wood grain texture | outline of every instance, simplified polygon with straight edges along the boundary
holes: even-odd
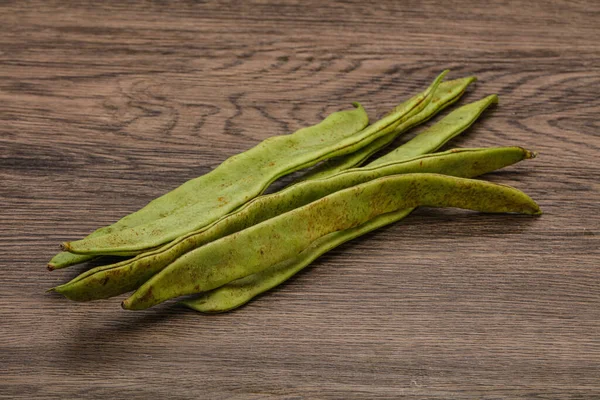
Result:
[[[600,166],[597,159],[600,146],[600,4],[596,1],[381,1],[376,3],[343,1],[265,2],[114,2],[4,1],[0,5],[0,398],[189,398],[224,399],[394,398],[437,399],[485,398],[587,399],[600,397]],[[539,158],[488,176],[490,180],[517,186],[539,201],[545,213],[541,218],[477,214],[452,210],[421,209],[401,223],[382,229],[334,250],[291,281],[241,309],[225,315],[205,316],[167,304],[138,314],[119,309],[119,298],[79,305],[43,291],[77,275],[85,266],[49,273],[44,266],[63,240],[75,239],[145,205],[149,200],[212,168],[229,156],[246,149],[269,136],[293,132],[359,100],[373,118],[424,87],[444,68],[452,69],[451,78],[475,74],[480,78],[460,104],[498,92],[501,102],[452,145],[466,147],[517,144],[540,152]]]

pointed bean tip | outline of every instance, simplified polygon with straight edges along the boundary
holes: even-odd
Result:
[[[531,151],[526,149],[522,147],[516,147],[519,149],[524,153],[524,159],[533,159],[537,157],[538,153],[535,151]]]
[[[64,285],[59,285],[52,288],[47,291],[50,291],[62,294],[64,295],[63,290],[63,289],[66,284],[62,284]]]
[[[56,287],[52,287],[54,288],[47,289],[46,292],[47,293],[56,292]]]
[[[439,74],[435,80],[441,82],[450,71],[451,70],[447,69],[445,70],[444,70]]]
[[[70,242],[64,242],[59,245],[61,250],[66,251],[70,251],[71,247],[69,243]]]
[[[366,112],[365,110],[361,103],[357,102],[351,102],[352,106],[356,108],[358,110],[362,110],[365,114]]]
[[[525,213],[534,216],[538,216],[542,215],[542,211],[538,203],[531,199],[530,205],[530,209]]]
[[[467,77],[463,77],[448,81],[445,81],[446,84],[451,84],[451,83],[463,85],[466,87],[472,83],[477,81],[477,78],[474,76],[469,76]]]
[[[499,98],[497,94],[493,94],[487,97],[491,100],[489,101],[494,104],[497,104],[499,102]]]

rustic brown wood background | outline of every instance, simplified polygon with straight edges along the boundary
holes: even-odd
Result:
[[[205,399],[414,398],[422,399],[503,398],[585,399],[600,397],[600,162],[600,3],[596,1],[475,1],[285,2],[72,2],[42,1],[1,2],[0,13],[0,398],[198,398]],[[218,165],[222,160],[272,135],[289,133],[360,100],[374,118],[422,88],[447,67],[453,78],[474,74],[479,78],[461,103],[498,92],[502,101],[453,146],[521,145],[539,151],[540,157],[487,177],[523,189],[540,203],[546,214],[538,218],[423,209],[401,222],[335,249],[291,281],[241,309],[225,315],[205,316],[167,304],[145,312],[123,312],[117,299],[80,304],[43,291],[77,275],[85,266],[49,273],[44,266],[61,241],[79,237],[145,205],[149,200]]]

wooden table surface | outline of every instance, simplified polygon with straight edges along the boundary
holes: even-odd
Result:
[[[269,2],[91,2],[11,1],[0,4],[0,398],[179,398],[224,399],[396,398],[437,399],[484,398],[588,399],[600,397],[600,166],[597,159],[600,146],[600,4],[596,1],[545,1],[465,2]],[[402,222],[352,241],[324,256],[292,280],[235,312],[209,317],[167,303],[144,312],[127,312],[118,307],[121,298],[78,304],[44,290],[76,276],[85,266],[50,272],[44,268],[61,241],[76,239],[133,211],[189,179],[208,172],[226,158],[274,135],[290,133],[360,100],[373,120],[425,86],[444,68],[451,69],[450,79],[475,74],[479,79],[460,104],[497,92],[501,101],[451,146],[466,147],[518,145],[539,151],[539,157],[485,177],[521,188],[538,201],[545,213],[541,218],[480,214],[455,210],[421,209]]]

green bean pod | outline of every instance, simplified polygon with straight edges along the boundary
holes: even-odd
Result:
[[[166,194],[154,200],[138,211],[124,217],[110,226],[101,227],[82,240],[84,242],[108,235],[108,239],[118,232],[168,216],[201,200],[205,204],[205,208],[212,213],[208,220],[217,215],[225,213],[264,189],[271,180],[264,177],[277,177],[297,168],[293,163],[281,162],[285,160],[275,156],[280,152],[287,157],[297,155],[299,164],[329,151],[332,145],[361,131],[368,125],[368,117],[363,107],[355,102],[355,109],[333,113],[318,124],[300,130],[290,135],[275,136],[267,139],[254,148],[228,159],[216,169],[207,174],[189,181]],[[47,265],[50,270],[71,266],[91,259],[94,255],[76,254],[62,251],[52,258]],[[113,255],[132,254],[128,252],[108,252]],[[141,252],[135,249],[134,254]]]
[[[412,158],[422,154],[431,153],[439,149],[450,140],[469,128],[477,119],[489,106],[498,102],[498,96],[494,94],[486,97],[478,101],[473,102],[456,109],[438,122],[412,139],[396,149],[368,164],[370,166],[380,165],[395,160]]]
[[[88,270],[72,280],[53,289],[71,300],[86,301],[111,297],[134,290],[174,260],[185,253],[222,237],[227,236],[281,214],[302,206],[337,191],[388,175],[419,172],[440,173],[461,177],[470,177],[480,175],[534,156],[530,152],[519,147],[483,149],[458,149],[397,162],[391,162],[380,166],[352,169],[324,179],[300,182],[279,192],[258,197],[237,210],[206,227],[182,237],[158,249],[115,264],[101,266]]]
[[[183,300],[178,303],[201,313],[220,313],[230,311],[244,305],[257,296],[283,283],[317,259],[321,255],[350,240],[384,226],[398,221],[409,215],[415,208],[409,208],[377,216],[357,227],[331,233],[317,240],[296,256],[278,263],[261,271],[230,282],[224,285],[204,293],[195,298]]]
[[[318,239],[330,233],[356,227],[382,214],[419,206],[440,207],[454,207],[492,213],[508,212],[535,215],[541,214],[539,207],[530,197],[518,190],[507,186],[481,181],[436,174],[417,173],[383,177],[336,192],[306,205],[275,217],[186,253],[147,281],[122,303],[123,308],[134,310],[145,309],[175,297],[207,291],[248,275],[259,272],[267,267],[297,255]]]
[[[435,92],[431,101],[421,112],[413,116],[399,125],[390,133],[382,137],[353,153],[343,156],[330,159],[316,167],[302,178],[302,180],[316,179],[323,178],[353,167],[360,165],[373,154],[385,147],[395,140],[399,135],[428,120],[439,112],[457,101],[462,95],[470,84],[476,81],[476,77],[468,77],[449,81],[441,82]],[[427,152],[423,152],[419,154],[424,154]]]
[[[348,134],[349,130],[339,128],[339,118],[328,118],[323,123],[327,128],[309,129],[308,133],[302,130],[292,135],[278,136],[266,140],[251,150],[230,158],[213,171],[203,176],[187,182],[177,189],[155,200],[143,209],[121,220],[130,220],[132,216],[147,215],[147,208],[157,219],[109,234],[62,244],[65,251],[81,254],[115,254],[133,251],[140,251],[166,243],[214,221],[260,194],[271,182],[284,175],[310,166],[322,160],[356,151],[388,133],[388,127],[394,127],[421,110],[428,104],[435,90],[447,72],[443,71],[421,96],[417,96],[410,104],[404,104],[389,115],[355,134]]]

